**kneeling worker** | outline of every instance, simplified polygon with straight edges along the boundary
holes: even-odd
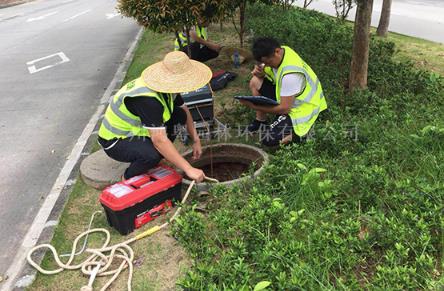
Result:
[[[248,132],[254,132],[266,127],[266,114],[271,113],[276,115],[274,122],[269,126],[262,141],[265,146],[275,146],[288,140],[300,141],[307,134],[317,118],[320,112],[327,108],[327,104],[323,94],[322,87],[316,75],[313,71],[294,50],[287,46],[281,46],[279,42],[272,38],[265,37],[254,40],[252,51],[254,58],[261,64],[255,66],[249,88],[254,96],[264,96],[276,100],[280,105],[272,106],[257,105],[244,100],[240,102],[256,111],[256,118],[248,127]]]
[[[128,83],[118,91],[109,104],[100,128],[98,140],[108,156],[120,162],[129,162],[130,166],[126,170],[123,178],[127,179],[146,172],[157,165],[163,157],[180,169],[191,179],[200,182],[204,179],[204,172],[191,166],[180,154],[172,143],[177,135],[178,125],[185,125],[189,134],[193,141],[193,159],[199,159],[202,152],[200,140],[195,128],[191,115],[181,96],[176,93],[192,91],[202,87],[210,81],[212,74],[211,70],[204,64],[189,59],[184,52],[171,52],[166,55],[162,61],[154,64],[145,69],[140,77]]]

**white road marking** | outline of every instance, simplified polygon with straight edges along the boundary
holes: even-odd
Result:
[[[49,13],[38,17],[32,18],[27,19],[26,23],[27,22],[29,22],[41,20],[45,18],[55,14],[59,12],[57,11],[56,11]]]
[[[87,9],[89,10],[86,10],[75,15],[68,18],[63,21],[63,22],[67,22],[68,21],[76,18],[91,11],[91,9]]]
[[[27,62],[29,72],[32,74],[39,72],[43,70],[51,68],[60,64],[65,63],[70,61],[68,57],[62,52],[60,52],[54,54],[37,59]],[[52,58],[57,57],[61,59],[57,62],[51,65],[48,65],[37,69],[35,64],[41,61]]]
[[[93,131],[102,113],[108,104],[103,104],[103,100],[111,100],[111,92],[115,89],[118,79],[123,77],[135,50],[135,48],[143,33],[143,29],[140,29],[135,39],[128,50],[113,79],[107,88],[100,100],[100,104],[83,131],[73,148],[52,188],[27,232],[16,254],[12,264],[4,274],[10,278],[0,286],[0,291],[8,291],[13,289],[12,287],[19,273],[26,262],[26,256],[30,249],[35,246],[43,230],[45,224],[66,183],[84,148],[88,139]]]
[[[107,13],[106,16],[107,19],[111,19],[115,17],[120,15],[120,13],[116,12],[118,13]]]

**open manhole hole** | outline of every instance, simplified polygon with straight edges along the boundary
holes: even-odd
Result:
[[[260,172],[263,166],[268,163],[268,155],[260,149],[249,145],[239,144],[231,144],[225,143],[206,146],[202,148],[203,153],[200,159],[196,161],[192,160],[192,152],[191,150],[184,153],[184,158],[192,164],[192,166],[203,170],[206,176],[217,179],[223,184],[227,184],[227,185],[239,182],[244,179],[248,179],[249,177],[243,175],[251,172],[253,176],[257,176]],[[184,184],[189,185],[191,181],[185,177],[183,180]],[[203,182],[203,185],[198,188],[202,189],[208,188]]]

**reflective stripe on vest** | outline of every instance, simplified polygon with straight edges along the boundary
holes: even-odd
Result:
[[[181,44],[182,46],[182,48],[186,46],[187,42],[187,39],[184,33],[183,32],[178,34],[179,35],[179,39],[176,38],[175,43],[175,51],[179,51],[180,49],[180,45]],[[180,42],[180,43],[179,45],[179,40]]]
[[[171,118],[171,112],[173,111],[174,105],[172,94],[168,94],[168,104],[160,94],[146,87],[145,84],[141,78],[139,78],[130,82],[120,89],[113,98],[108,107],[99,130],[99,136],[106,140],[110,140],[114,138],[125,138],[133,136],[149,136],[149,133],[147,129],[143,127],[139,117],[132,114],[126,107],[124,102],[125,98],[136,97],[156,98],[164,107],[163,118],[164,123]]]
[[[181,50],[180,49],[180,47],[179,40],[182,45],[182,48],[188,45],[186,34],[184,32],[180,32],[182,33],[179,33],[179,39],[176,38],[175,43],[175,51]],[[195,28],[197,36],[205,40],[209,39],[208,38],[207,32],[207,28],[205,27],[196,26]]]
[[[276,77],[270,67],[265,68],[266,77],[274,83],[276,87],[276,98],[279,103],[281,102],[281,98],[280,93],[282,84],[282,80],[285,75],[291,73],[299,73],[304,75],[306,82],[304,90],[300,95],[296,97],[289,115],[292,121],[294,132],[300,136],[306,135],[314,123],[319,113],[327,108],[327,105],[323,93],[321,84],[316,75],[311,69],[294,50],[286,46],[282,46],[285,51],[284,57],[280,66],[277,71],[278,78],[276,83]]]

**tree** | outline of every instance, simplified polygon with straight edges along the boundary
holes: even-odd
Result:
[[[263,2],[266,4],[275,4],[280,5],[285,9],[287,10],[290,9],[297,0],[273,0],[269,1],[260,1]],[[313,1],[314,0],[303,0],[303,8],[307,8]]]
[[[314,0],[304,0],[303,8],[307,8],[313,1]]]
[[[240,44],[242,48],[244,43],[245,25],[246,8],[247,6],[248,0],[241,0],[239,1],[233,1],[233,3],[237,2],[237,6],[239,9],[239,27],[237,26],[234,17],[233,20],[233,24],[239,36]]]
[[[388,31],[389,24],[390,20],[391,8],[392,0],[383,0],[383,4],[380,18],[379,23],[377,30],[377,35],[383,37],[385,37]]]
[[[286,10],[290,9],[293,5],[294,2],[296,2],[296,0],[281,0],[279,1],[278,1],[281,6],[282,4],[282,7]]]
[[[227,10],[231,11],[233,8],[238,9],[239,13],[239,28],[236,24],[236,22],[233,17],[233,23],[236,30],[239,36],[240,42],[240,46],[243,47],[244,41],[245,28],[246,14],[247,3],[261,2],[267,5],[287,3],[290,2],[288,1],[294,2],[290,0],[230,0],[224,0],[231,4]]]
[[[353,7],[354,0],[333,0],[333,4],[335,8],[336,14],[336,15],[339,19],[344,20],[346,19],[350,11]]]
[[[230,12],[225,10],[233,6],[223,4],[231,2],[227,0],[223,1],[219,0],[165,0],[160,1],[156,0],[119,0],[117,8],[122,14],[122,15],[136,19],[139,24],[155,32],[163,33],[164,32],[174,32],[177,38],[179,32],[185,30],[187,35],[188,43],[190,43],[189,34],[190,29],[198,22],[200,17],[211,22],[222,18]],[[190,51],[187,52],[190,56]]]
[[[367,86],[368,64],[370,36],[370,27],[373,4],[373,0],[357,0],[357,8],[354,26],[354,34],[351,65],[349,81],[349,87],[350,93],[356,89],[365,89]]]

